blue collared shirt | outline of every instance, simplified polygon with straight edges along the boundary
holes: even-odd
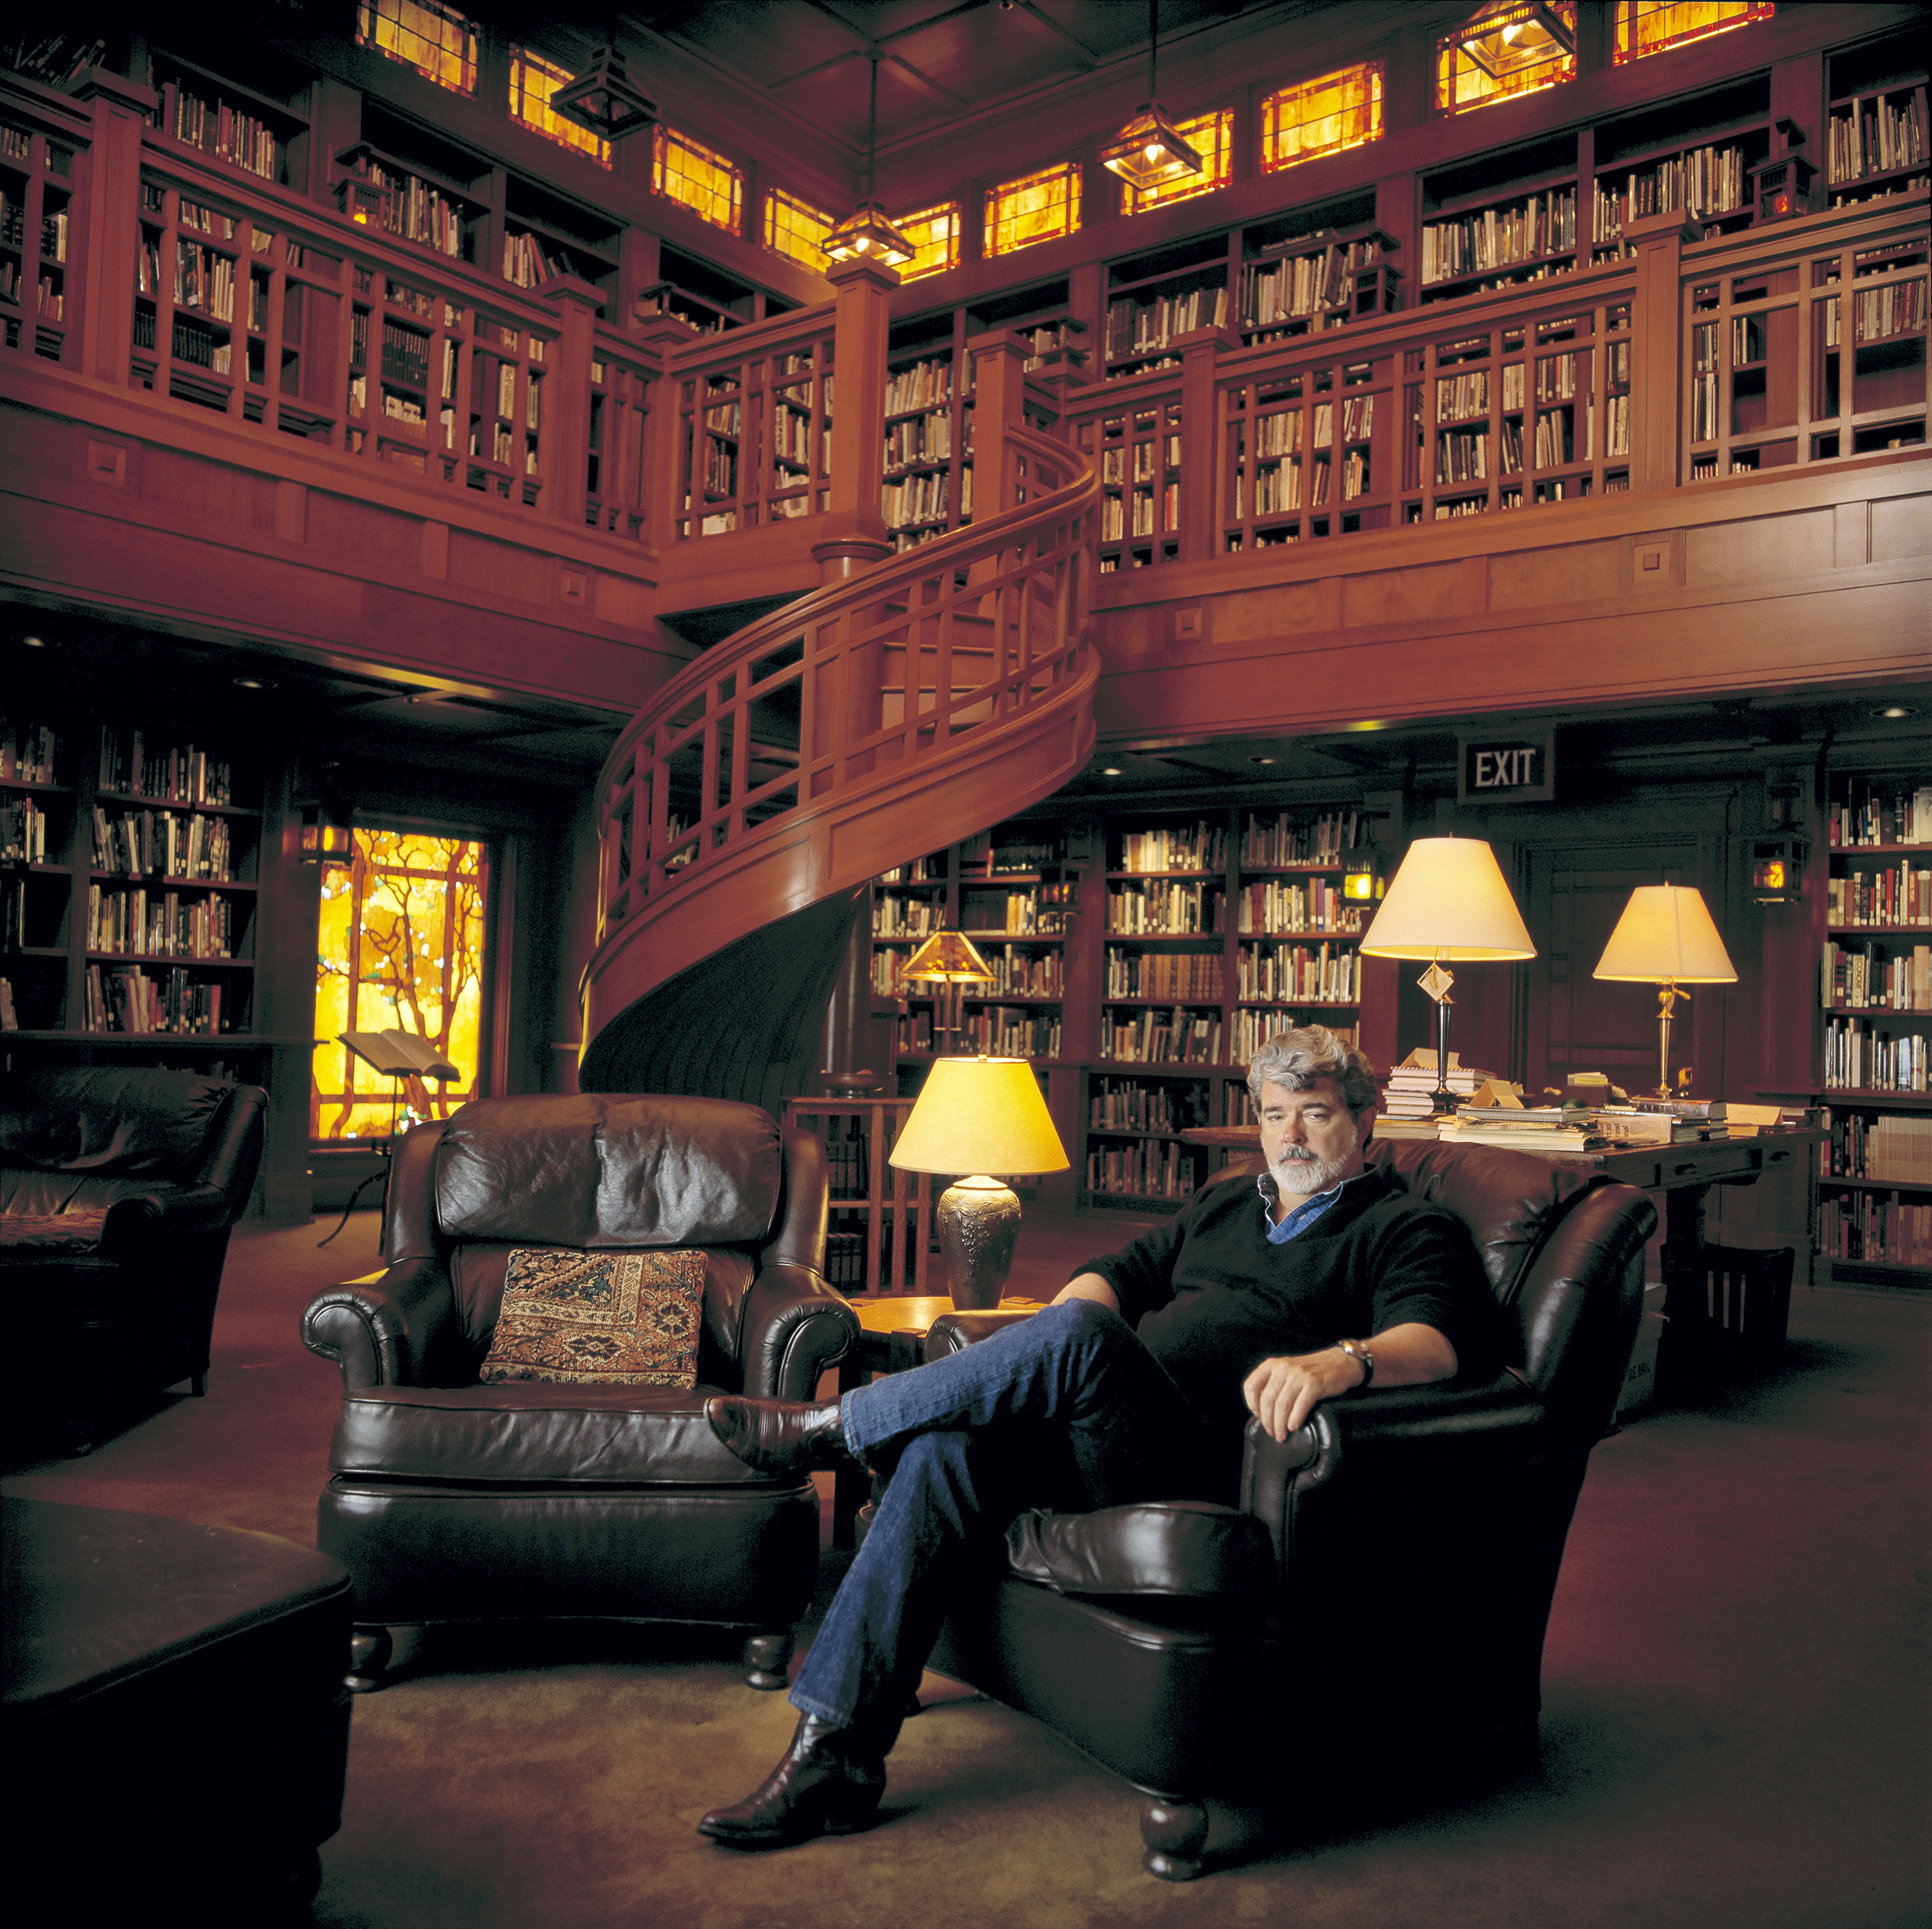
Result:
[[[1279,1187],[1271,1172],[1264,1172],[1257,1178],[1257,1185],[1263,1206],[1268,1244],[1279,1246],[1291,1241],[1313,1223],[1337,1200],[1346,1184],[1366,1173],[1353,1174],[1329,1190],[1307,1197],[1288,1211],[1279,1224],[1274,1221],[1274,1208],[1280,1196]]]

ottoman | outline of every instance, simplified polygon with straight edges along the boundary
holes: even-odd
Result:
[[[12,1838],[54,1882],[63,1921],[131,1922],[161,1910],[207,1922],[264,1923],[305,1910],[320,1881],[317,1847],[339,1827],[349,1731],[350,1586],[346,1571],[328,1558],[268,1534],[9,1497],[0,1500],[5,1621],[3,1734],[15,1792],[9,1802]]]

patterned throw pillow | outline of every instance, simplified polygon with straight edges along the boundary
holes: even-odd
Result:
[[[480,1377],[481,1383],[543,1382],[592,1385],[695,1387],[706,1256],[694,1250],[590,1253],[557,1249],[514,1249],[509,1254],[501,1314]]]

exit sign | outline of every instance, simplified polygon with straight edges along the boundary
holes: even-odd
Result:
[[[1547,732],[1538,734],[1513,734],[1507,735],[1460,738],[1458,803],[1534,801],[1554,800],[1553,734]]]

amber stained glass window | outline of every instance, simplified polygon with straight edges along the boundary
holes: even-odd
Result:
[[[1080,226],[1080,169],[1078,162],[1068,163],[998,185],[985,191],[984,211],[984,252],[988,258],[1008,253],[1046,241],[1074,234]]]
[[[952,201],[894,218],[896,224],[914,247],[914,259],[900,269],[902,284],[951,269],[958,265],[963,224],[961,204]]]
[[[1232,110],[1222,109],[1175,123],[1180,133],[1202,158],[1202,171],[1145,191],[1137,191],[1129,183],[1122,182],[1122,213],[1131,214],[1200,195],[1227,185],[1231,177]]]
[[[1616,8],[1614,62],[1622,64],[1739,27],[1772,18],[1776,8],[1768,0],[1731,0],[1731,3],[1671,3],[1671,0],[1621,0]]]
[[[578,123],[556,113],[549,104],[552,95],[575,78],[569,70],[549,61],[530,49],[519,47],[512,49],[510,73],[510,110],[512,117],[549,140],[582,152],[608,169],[611,164],[609,142]]]
[[[341,1140],[387,1134],[394,1095],[398,1124],[445,1116],[478,1091],[488,879],[487,846],[470,840],[369,827],[353,830],[350,859],[325,868],[318,929],[315,1037],[332,1041],[314,1048],[310,1134],[317,1140]],[[451,1083],[385,1078],[335,1040],[345,1030],[380,1031],[397,1028],[426,1039],[464,1074]]]
[[[659,122],[655,127],[652,186],[654,192],[688,207],[705,220],[734,234],[741,232],[744,170],[722,155]]]
[[[1371,61],[1285,87],[1266,97],[1262,103],[1262,168],[1272,172],[1313,158],[1341,152],[1380,139],[1383,132],[1383,63]]]
[[[1576,8],[1574,0],[1491,0],[1468,19],[1461,30],[1438,41],[1436,105],[1440,110],[1460,113],[1574,80],[1575,73]]]
[[[765,247],[820,272],[826,264],[822,243],[835,223],[835,218],[783,190],[774,188],[766,192],[764,209],[763,241]]]
[[[476,83],[477,37],[475,25],[461,13],[430,0],[360,0],[357,11],[356,42],[414,69],[436,85],[465,96],[474,95]]]

